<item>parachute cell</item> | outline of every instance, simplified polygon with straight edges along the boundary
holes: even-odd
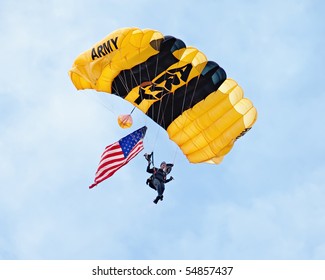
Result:
[[[92,48],[78,56],[69,72],[72,81],[77,89],[93,89],[117,95],[131,103],[142,111],[167,131],[170,138],[179,146],[190,162],[195,163],[205,162],[212,163],[220,163],[225,155],[232,149],[235,141],[252,127],[257,117],[257,112],[251,101],[244,98],[242,89],[235,81],[226,77],[226,72],[216,62],[208,61],[205,55],[195,47],[187,47],[183,41],[171,36],[165,36],[158,31],[149,29],[124,28],[115,31],[96,44]]]

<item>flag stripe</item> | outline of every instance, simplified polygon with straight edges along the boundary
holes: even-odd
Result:
[[[114,162],[109,165],[103,166],[96,176],[95,181],[97,184],[103,181],[111,176],[120,168],[127,163],[133,158],[142,150],[143,150],[143,141],[140,141],[133,149],[130,153],[128,157],[124,159],[125,158],[121,158],[121,159],[117,161],[112,161]]]
[[[116,162],[122,159],[122,160],[124,159],[123,154],[121,151],[120,154],[110,158],[106,158],[102,161],[101,161],[99,166],[98,169],[100,169],[106,166],[111,164],[112,163]]]
[[[117,142],[107,146],[102,154],[95,176],[94,184],[93,184],[88,188],[92,188],[98,184],[105,180],[111,176],[119,169],[126,164],[138,154],[143,148],[143,138],[146,131],[146,127],[137,130],[121,139]]]
[[[106,147],[105,150],[102,155],[101,158],[102,159],[108,156],[109,155],[114,154],[115,151],[116,153],[116,150],[121,150],[120,145],[119,146],[118,142],[114,144]]]
[[[98,171],[98,175],[96,172],[96,179],[95,178],[96,182],[98,180],[97,178],[99,178],[103,176],[103,173],[107,172],[107,170],[110,170],[116,168],[114,167],[119,167],[123,162],[123,160],[119,160],[121,161],[114,162],[109,165],[103,167]]]

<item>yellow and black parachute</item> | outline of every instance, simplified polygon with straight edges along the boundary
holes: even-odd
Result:
[[[205,55],[195,47],[187,47],[183,41],[171,36],[165,36],[158,31],[149,29],[123,28],[115,31],[110,34],[91,48],[77,57],[69,73],[72,81],[77,89],[92,89],[117,95],[133,104],[167,131],[170,138],[179,146],[190,162],[195,163],[207,162],[212,163],[220,163],[225,155],[230,151],[236,140],[252,127],[257,117],[257,112],[251,101],[243,97],[243,92],[240,86],[232,79],[227,79],[225,71],[216,62],[208,61]]]

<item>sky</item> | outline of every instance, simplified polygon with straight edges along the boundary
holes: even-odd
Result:
[[[172,260],[245,260],[274,259],[308,260],[325,259],[325,176],[324,81],[325,43],[324,1],[292,0],[242,1],[238,0],[172,1],[47,0],[1,0],[0,5],[1,63],[0,90],[0,259],[19,260],[59,259]],[[148,125],[144,151],[110,178],[90,191],[88,187],[93,181],[101,154],[106,146],[116,141],[132,131],[119,128],[116,120],[118,115],[132,111],[132,105],[117,97],[89,90],[77,91],[70,80],[68,72],[77,56],[116,29],[130,26],[156,29],[166,35],[172,35],[181,39],[189,46],[195,46],[226,70],[228,77],[235,78],[258,111],[258,119],[253,128],[239,140],[220,165],[191,164],[163,130],[137,110],[133,113],[134,120],[133,129]],[[171,175],[176,179],[167,184],[163,202],[156,205],[152,202],[157,194],[145,184],[148,175],[143,154],[154,150],[156,163],[163,160],[176,163]]]

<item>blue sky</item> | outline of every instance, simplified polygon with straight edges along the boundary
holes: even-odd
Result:
[[[324,109],[325,99],[323,83],[325,54],[324,48],[325,38],[324,1],[297,0],[255,1],[139,1],[62,0],[52,1],[24,0],[16,1],[2,0],[0,4],[1,59],[0,92],[0,259],[294,259],[325,259],[325,218]],[[149,127],[145,141],[145,151],[109,179],[92,190],[87,189],[93,180],[100,156],[104,148],[130,132],[119,128],[116,119],[118,114],[130,112],[133,106],[116,97],[90,91],[77,92],[69,79],[68,72],[75,58],[115,29],[128,26],[157,29],[164,34],[181,38],[187,45],[196,47],[205,53],[209,59],[217,62],[243,87],[245,94],[257,106],[259,117],[253,129],[239,140],[220,166],[190,164],[164,131],[136,110],[134,114],[134,130],[145,124]],[[148,175],[145,171],[146,163],[142,154],[154,149],[156,160],[176,161],[172,175],[176,179],[167,185],[164,202],[153,205],[155,193],[144,184]]]

